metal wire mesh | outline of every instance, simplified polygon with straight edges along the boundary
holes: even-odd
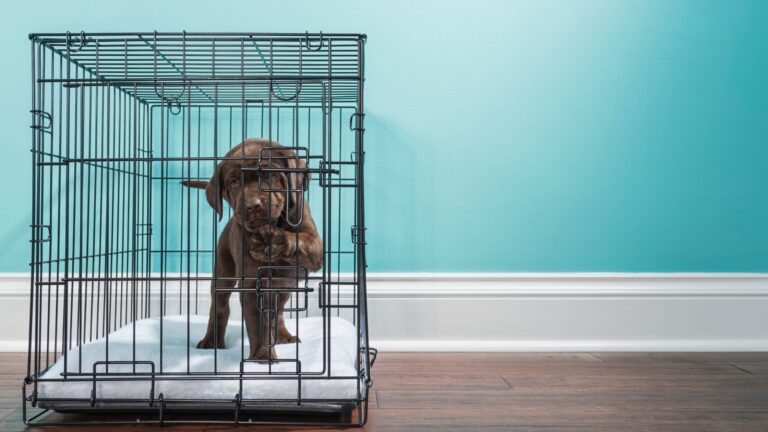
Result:
[[[24,420],[32,424],[58,424],[47,415],[49,410],[72,411],[142,407],[153,414],[140,421],[159,423],[190,420],[166,418],[168,413],[203,406],[228,412],[227,418],[193,421],[240,422],[243,411],[261,411],[255,422],[287,421],[265,416],[264,410],[332,412],[338,424],[360,425],[366,422],[372,348],[368,344],[365,278],[365,235],[363,185],[363,111],[364,35],[322,34],[150,33],[32,34],[32,174],[31,271],[28,373],[24,384]],[[241,392],[243,384],[280,375],[270,367],[265,373],[210,371],[198,374],[188,370],[167,372],[161,352],[159,364],[135,357],[128,359],[103,357],[98,373],[96,365],[67,363],[70,355],[92,341],[109,338],[111,332],[150,317],[160,317],[159,351],[163,349],[163,317],[174,314],[189,317],[206,312],[210,299],[208,287],[247,295],[249,279],[260,281],[255,289],[262,300],[270,290],[293,294],[281,312],[296,319],[296,336],[302,317],[319,316],[325,324],[333,315],[353,321],[357,334],[356,376],[332,376],[329,355],[322,371],[303,370],[298,358],[275,359],[268,363],[291,362],[297,367],[289,374],[299,389],[296,400],[246,400]],[[276,288],[265,282],[277,268],[271,261],[260,267],[256,276],[239,275],[230,281],[213,271],[217,240],[224,227],[201,194],[181,186],[181,181],[209,179],[229,148],[254,135],[283,144],[308,165],[302,172],[310,178],[301,196],[312,209],[323,241],[324,268],[309,275],[296,258],[296,286]],[[37,390],[42,381],[97,382],[101,380],[150,381],[153,392],[140,400],[91,397],[76,399],[39,398]],[[241,391],[224,400],[180,400],[153,393],[156,381],[204,379],[239,379]],[[358,396],[342,400],[313,400],[301,397],[301,381],[315,379],[354,380]],[[43,376],[57,361],[65,363],[60,377]],[[328,418],[292,417],[288,422],[326,422]],[[277,310],[259,301],[260,313],[277,315]],[[329,352],[332,335],[329,330],[322,335]],[[187,343],[200,336],[187,333]],[[244,345],[242,363],[249,361]],[[40,411],[28,416],[27,409]]]

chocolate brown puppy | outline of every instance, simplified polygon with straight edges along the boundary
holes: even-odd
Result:
[[[311,215],[309,206],[302,196],[303,186],[309,179],[309,174],[303,171],[307,164],[292,151],[275,142],[251,137],[230,150],[225,158],[246,158],[221,161],[210,181],[183,181],[184,186],[205,189],[206,199],[222,219],[224,200],[232,207],[232,215],[218,240],[215,265],[216,274],[220,279],[211,284],[212,301],[206,334],[198,344],[198,348],[224,348],[225,333],[230,313],[229,301],[231,292],[217,291],[216,288],[235,288],[240,276],[260,278],[262,288],[296,288],[297,280],[303,280],[307,273],[319,270],[323,264],[323,244]],[[256,280],[245,280],[243,288],[254,288],[240,293],[241,305],[250,346],[249,359],[277,359],[273,344],[295,342],[299,339],[290,333],[285,326],[282,309],[291,296],[290,292],[261,291],[264,312],[260,312],[256,290]],[[274,327],[275,315],[266,309],[277,310],[277,328]]]

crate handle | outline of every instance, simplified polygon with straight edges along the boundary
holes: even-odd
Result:
[[[308,31],[305,32],[304,44],[306,49],[310,51],[318,51],[322,49],[324,45],[324,41],[323,37],[322,32],[323,31],[319,32],[319,43],[317,46],[313,47],[310,41],[310,37]]]

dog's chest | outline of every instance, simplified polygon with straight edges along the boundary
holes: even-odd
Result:
[[[247,236],[248,239],[247,244],[247,251],[250,257],[259,262],[264,262],[268,261],[268,257],[266,252],[268,248],[269,239],[265,239],[258,235],[250,232]]]

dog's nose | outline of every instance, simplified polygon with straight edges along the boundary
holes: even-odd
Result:
[[[261,201],[260,200],[256,200],[256,201],[249,202],[246,207],[246,210],[250,213],[256,212],[257,211],[261,209],[262,205]]]

